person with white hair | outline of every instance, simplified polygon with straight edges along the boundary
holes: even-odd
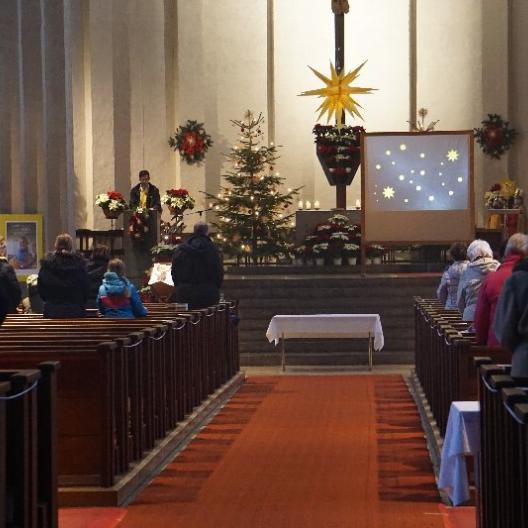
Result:
[[[502,289],[505,282],[511,275],[514,268],[524,256],[528,255],[528,236],[522,233],[515,233],[509,238],[504,251],[504,257],[500,266],[496,271],[487,275],[483,282],[479,292],[477,302],[474,320],[477,344],[492,346],[499,346],[499,343],[493,331],[492,326],[494,319],[497,303]]]
[[[474,319],[478,294],[482,283],[487,274],[496,270],[499,266],[499,262],[493,258],[493,253],[488,242],[484,240],[478,239],[472,242],[468,247],[467,252],[467,256],[469,263],[466,269],[462,274],[460,280],[457,293],[457,304],[458,308],[462,314],[464,321],[473,321]]]

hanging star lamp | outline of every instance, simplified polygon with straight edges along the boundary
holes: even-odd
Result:
[[[324,82],[326,86],[323,88],[305,91],[300,94],[302,96],[316,96],[325,98],[317,110],[319,113],[318,119],[326,114],[328,123],[334,115],[339,130],[342,125],[342,119],[344,112],[348,112],[352,117],[356,116],[363,120],[363,118],[358,109],[363,107],[352,97],[352,94],[371,94],[374,88],[369,88],[352,86],[351,84],[359,75],[360,71],[366,62],[366,61],[355,69],[346,74],[342,71],[338,73],[332,63],[330,63],[331,77],[327,77],[311,67],[310,68],[316,76]]]

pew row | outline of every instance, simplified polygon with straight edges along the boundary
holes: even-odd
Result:
[[[61,505],[122,505],[152,477],[153,472],[177,447],[213,404],[217,405],[241,384],[243,378],[238,371],[237,303],[223,303],[203,310],[176,312],[171,304],[149,304],[149,317],[133,320],[96,318],[69,320],[46,320],[36,315],[13,315],[8,317],[0,330],[0,368],[31,368],[45,359],[60,361],[62,365],[57,384],[58,430],[58,463],[59,499]]]
[[[460,313],[455,310],[445,310],[439,300],[416,297],[414,301],[415,325],[415,368],[417,376],[441,435],[445,435],[450,406],[452,401],[478,400],[478,370],[474,361],[476,357],[486,356],[496,363],[508,363],[511,359],[511,354],[503,348],[476,345],[474,336],[470,331],[471,323],[462,321]]]

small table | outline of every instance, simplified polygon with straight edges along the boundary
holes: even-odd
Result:
[[[480,407],[478,401],[460,401],[451,403],[447,427],[442,450],[441,461],[438,484],[439,489],[444,489],[455,506],[459,505],[469,500],[470,496],[465,456],[470,455],[475,456],[475,479],[478,483],[480,443]]]
[[[373,358],[373,350],[382,350],[384,343],[384,337],[379,314],[321,314],[319,315],[277,315],[272,318],[266,333],[266,336],[270,342],[275,341],[275,346],[280,339],[282,343],[281,358],[282,370],[285,371],[285,340],[295,338],[324,338],[328,339],[335,338],[369,338],[369,370],[372,370]]]

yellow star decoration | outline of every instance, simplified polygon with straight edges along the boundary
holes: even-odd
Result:
[[[449,161],[454,162],[458,160],[459,156],[458,150],[452,149],[450,150],[449,150],[446,156],[447,157]]]
[[[341,128],[342,115],[347,110],[352,116],[356,115],[363,120],[358,108],[362,108],[351,96],[351,94],[368,94],[372,93],[373,88],[354,87],[349,84],[358,77],[361,69],[366,61],[359,66],[345,75],[343,70],[338,74],[333,64],[330,62],[331,74],[331,78],[327,77],[310,67],[314,74],[326,84],[325,88],[316,89],[302,92],[301,96],[313,95],[323,97],[324,100],[317,110],[320,111],[318,119],[326,113],[328,123],[335,113],[338,128]]]
[[[395,192],[394,188],[390,187],[387,187],[383,189],[383,196],[388,199],[393,198],[395,194]]]

